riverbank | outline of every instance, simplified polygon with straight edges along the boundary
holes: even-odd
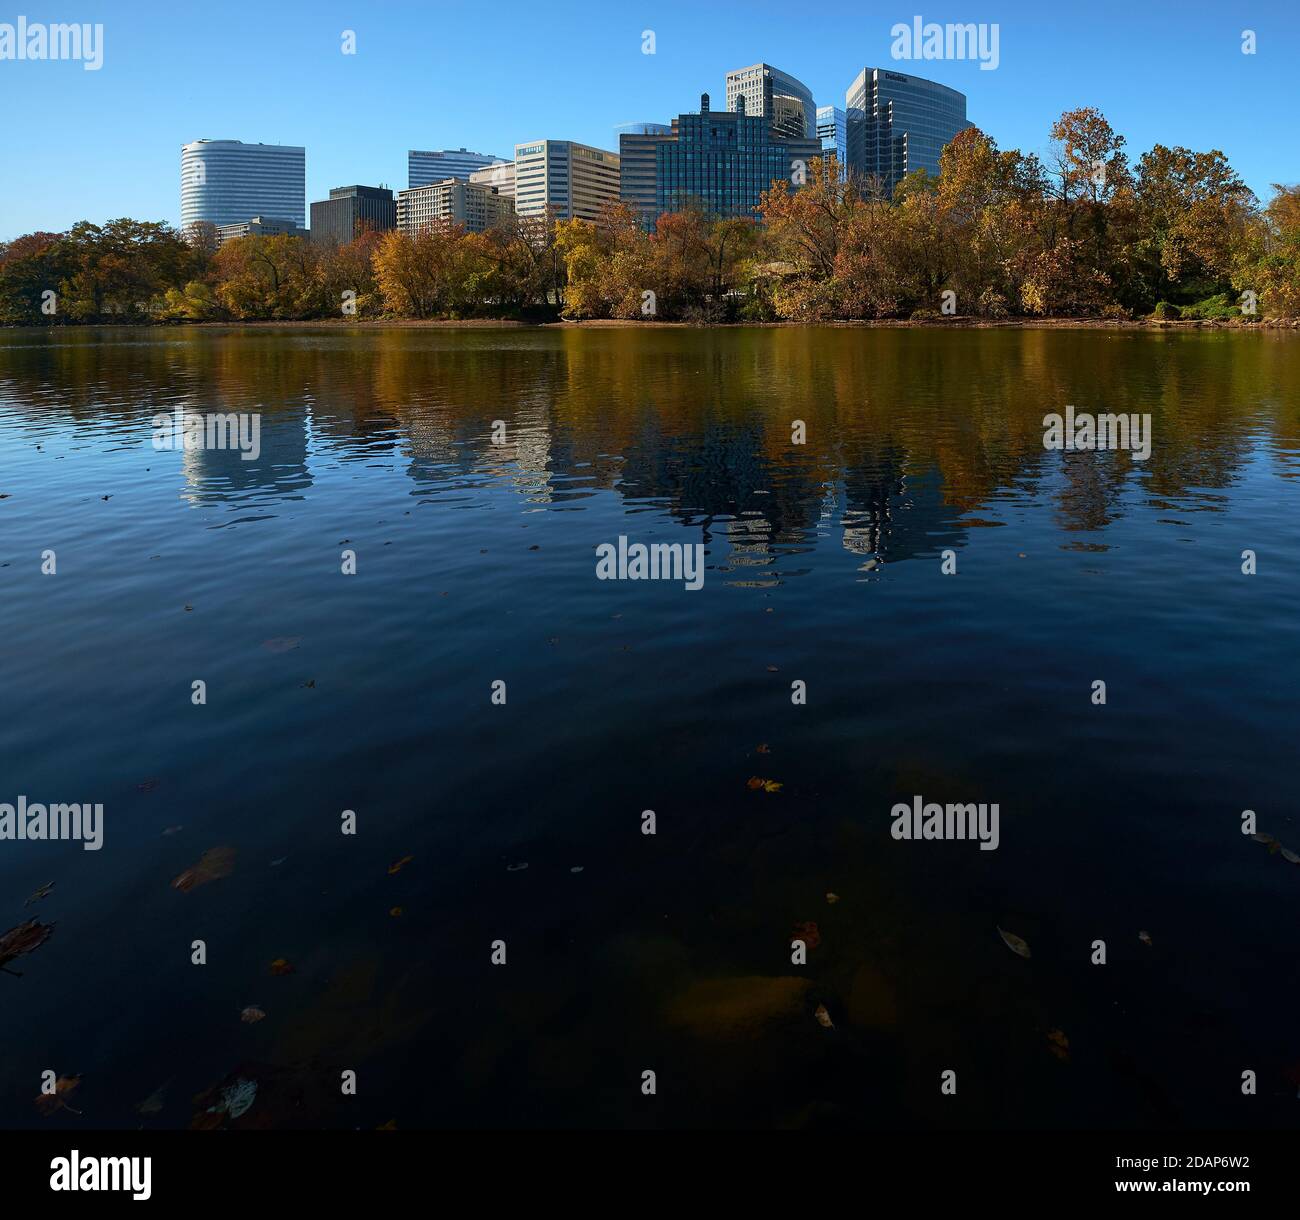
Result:
[[[62,323],[53,326],[5,325],[0,330],[78,329],[97,326],[228,328],[308,329],[335,328],[350,330],[415,329],[612,329],[848,329],[1147,330],[1300,330],[1300,318],[1273,318],[1252,322],[1216,319],[1151,319],[1027,318],[991,319],[973,317],[849,320],[808,323],[792,321],[705,323],[696,322],[607,319],[535,321],[505,318],[445,319],[364,319],[332,317],[320,319],[102,322]]]

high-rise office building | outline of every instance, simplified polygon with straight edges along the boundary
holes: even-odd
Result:
[[[499,195],[513,198],[515,191],[515,167],[513,162],[501,162],[471,172],[468,178],[470,183],[495,189]]]
[[[434,150],[430,151],[408,150],[408,189],[445,180],[452,177],[468,180],[470,173],[477,169],[504,161],[501,157],[469,151],[462,148],[455,150]]]
[[[448,178],[440,182],[398,192],[396,203],[397,227],[410,237],[431,225],[441,223],[461,225],[467,232],[481,232],[510,217],[513,212],[513,201],[509,196],[500,194],[489,186],[471,183],[457,178]]]
[[[712,215],[756,218],[761,195],[777,180],[795,186],[801,165],[821,155],[821,146],[816,138],[776,138],[766,116],[749,116],[744,95],[738,96],[736,112],[710,112],[709,94],[702,94],[700,113],[679,115],[673,124],[673,135],[656,145],[656,212],[676,211],[689,206],[701,206]]]
[[[515,208],[520,217],[542,215],[549,206],[560,219],[596,219],[605,205],[618,201],[620,188],[620,154],[569,141],[543,140],[515,146]]]
[[[728,111],[736,111],[739,97],[745,98],[745,111],[749,116],[766,118],[777,137],[813,138],[816,126],[816,107],[810,90],[793,76],[764,62],[730,72],[726,75],[726,105]]]
[[[849,170],[856,176],[879,179],[888,197],[905,175],[919,168],[937,175],[941,149],[959,132],[970,126],[966,116],[966,97],[962,93],[935,82],[882,69],[864,68],[845,93]]]
[[[656,147],[665,140],[672,138],[672,125],[663,123],[641,122],[622,125],[615,129],[619,139],[620,173],[620,200],[635,210],[644,229],[652,229],[658,214],[656,208]]]
[[[199,140],[181,147],[181,229],[198,222],[207,222],[218,226],[246,222],[256,215],[292,221],[299,227],[306,227],[305,147],[247,143],[231,140]]]
[[[817,108],[817,135],[820,140],[823,156],[827,157],[833,154],[837,159],[840,181],[846,180],[848,171],[847,154],[847,127],[845,111],[839,107],[825,106]]]
[[[366,231],[386,231],[396,228],[396,203],[392,191],[386,188],[354,185],[331,189],[328,200],[313,201],[311,205],[311,237],[318,243],[347,244]]]

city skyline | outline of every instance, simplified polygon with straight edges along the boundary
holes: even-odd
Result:
[[[1191,29],[1184,4],[1176,31],[1166,29],[1173,10],[1135,14],[1115,4],[1100,6],[1087,25],[1044,27],[1025,5],[1005,5],[987,15],[921,7],[926,23],[985,16],[1001,24],[998,68],[988,72],[971,59],[897,60],[891,56],[891,27],[913,19],[912,11],[856,17],[835,41],[781,13],[726,3],[709,12],[668,2],[641,19],[558,2],[542,11],[509,4],[486,41],[479,11],[456,2],[431,10],[401,5],[370,15],[348,4],[292,5],[264,16],[255,45],[237,32],[200,24],[200,16],[147,3],[121,14],[104,4],[87,3],[54,13],[26,4],[28,19],[103,21],[103,67],[90,73],[76,63],[0,63],[0,101],[16,109],[34,89],[40,98],[43,123],[5,132],[4,153],[11,189],[0,201],[0,239],[124,215],[180,223],[175,149],[202,137],[307,147],[306,200],[324,199],[339,184],[363,182],[401,189],[409,149],[465,148],[507,153],[522,141],[550,137],[616,152],[619,126],[638,121],[663,121],[692,108],[701,91],[723,97],[727,74],[743,64],[774,63],[807,85],[817,106],[844,106],[844,89],[864,63],[930,80],[966,94],[970,118],[1002,146],[1044,153],[1049,126],[1065,108],[1096,105],[1127,138],[1131,157],[1158,143],[1221,149],[1257,195],[1299,176],[1287,130],[1291,111],[1277,102],[1294,91],[1288,67],[1300,42],[1300,18],[1277,3],[1227,13],[1204,6],[1205,19]],[[377,110],[354,101],[376,90],[419,99],[419,105]],[[76,122],[82,136],[75,159],[50,142],[48,130]],[[524,90],[482,88],[484,63],[502,78],[523,80]],[[1224,105],[1189,106],[1189,96],[1208,82]],[[1257,30],[1257,53],[1242,55],[1241,30]],[[534,98],[538,53],[546,57],[546,87]],[[343,54],[340,37],[354,30],[356,55]],[[743,9],[751,18],[738,27],[734,16]],[[654,54],[642,54],[651,31]]]

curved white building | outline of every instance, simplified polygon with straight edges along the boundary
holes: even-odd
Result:
[[[199,221],[220,225],[248,222],[254,216],[291,221],[300,228],[306,227],[305,147],[248,143],[232,140],[199,140],[181,147],[181,229]]]

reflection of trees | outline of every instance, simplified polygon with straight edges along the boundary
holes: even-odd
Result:
[[[1300,409],[1286,389],[1300,382],[1300,348],[1284,332],[1172,334],[1136,331],[779,329],[664,329],[189,330],[24,335],[0,351],[0,389],[23,408],[147,433],[149,416],[182,404],[195,411],[263,412],[263,459],[216,479],[213,495],[251,480],[279,495],[307,482],[307,437],[338,461],[401,456],[419,493],[468,475],[508,481],[527,499],[555,501],[609,489],[630,501],[655,503],[705,531],[722,527],[755,563],[768,551],[803,547],[833,505],[848,549],[863,555],[925,552],[1008,488],[1044,488],[1064,529],[1098,529],[1125,512],[1125,493],[1172,504],[1189,495],[1209,509],[1263,440],[1294,451],[1300,438]],[[1151,413],[1155,432],[1151,458],[1136,464],[1128,453],[1048,453],[1042,449],[1043,415],[1069,404],[1079,411]],[[807,444],[791,445],[791,425],[798,418],[806,425]],[[492,423],[506,420],[507,445],[491,445]]]

